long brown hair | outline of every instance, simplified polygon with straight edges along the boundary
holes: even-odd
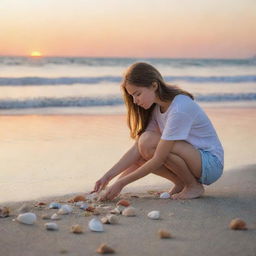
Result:
[[[124,100],[128,110],[127,117],[127,123],[130,130],[130,134],[131,138],[135,139],[142,134],[145,130],[150,120],[155,103],[147,110],[133,103],[133,96],[129,95],[125,87],[127,83],[134,85],[138,87],[150,87],[153,83],[157,83],[158,87],[155,92],[159,99],[163,101],[172,101],[176,95],[181,94],[187,95],[192,99],[194,99],[193,95],[188,92],[183,90],[177,86],[168,84],[164,81],[162,76],[158,70],[148,63],[139,62],[133,64],[129,67],[125,73],[121,86],[123,93]]]

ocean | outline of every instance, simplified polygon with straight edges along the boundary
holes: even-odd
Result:
[[[251,106],[255,105],[256,99],[256,58],[246,59],[154,59],[148,58],[144,59],[128,58],[93,58],[71,57],[42,57],[38,58],[24,57],[14,57],[2,56],[0,59],[0,114],[24,114],[28,113],[45,114],[89,113],[98,114],[116,114],[125,112],[120,85],[123,73],[130,64],[139,61],[147,62],[155,66],[162,74],[166,82],[175,84],[186,90],[194,94],[196,100],[204,104],[210,104],[216,106],[226,104],[234,106],[238,105]]]

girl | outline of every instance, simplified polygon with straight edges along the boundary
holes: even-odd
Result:
[[[117,196],[124,186],[151,173],[161,176],[173,182],[175,186],[169,192],[172,199],[190,199],[200,197],[204,192],[203,184],[209,185],[219,179],[223,171],[223,158],[224,152],[215,130],[212,124],[205,113],[195,101],[191,94],[175,86],[166,84],[158,70],[149,64],[145,63],[135,63],[129,67],[125,75],[121,86],[123,91],[125,101],[128,111],[127,119],[131,136],[136,142],[111,169],[100,179],[96,183],[93,192],[98,192],[105,188],[109,181],[119,174],[121,175],[114,184],[109,187],[101,200],[111,200]]]

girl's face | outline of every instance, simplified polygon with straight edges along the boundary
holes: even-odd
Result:
[[[154,85],[153,85],[149,87],[140,87],[130,84],[126,84],[125,88],[128,94],[132,96],[134,104],[138,105],[143,108],[145,109],[149,109],[156,100],[156,96],[155,91],[156,89]]]

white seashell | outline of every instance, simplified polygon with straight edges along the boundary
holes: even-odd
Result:
[[[52,202],[49,206],[50,209],[60,209],[61,208],[61,204],[56,202]]]
[[[53,220],[60,220],[62,218],[56,213],[52,215],[51,218]]]
[[[108,220],[109,223],[112,224],[117,224],[119,222],[119,218],[115,215],[111,214],[106,216]]]
[[[160,212],[158,211],[152,211],[150,212],[149,212],[147,216],[151,219],[154,219],[155,220],[160,218]]]
[[[17,218],[17,221],[21,223],[31,225],[35,223],[37,219],[36,215],[33,213],[29,212],[27,213],[19,214]]]
[[[71,213],[73,210],[73,208],[69,205],[61,205],[63,206],[59,209],[58,214],[62,214],[63,215]]]
[[[170,198],[170,194],[168,192],[164,192],[160,194],[160,198],[162,199],[166,199]]]
[[[129,217],[136,216],[136,212],[135,208],[130,206],[131,207],[127,207],[123,210],[122,215],[127,216],[125,217]]]
[[[104,231],[104,229],[101,221],[97,218],[93,218],[89,223],[88,226],[91,231],[102,232]]]
[[[16,211],[21,214],[22,213],[30,212],[31,210],[31,206],[27,205],[28,204],[24,204]]]
[[[45,225],[44,225],[47,230],[58,230],[58,225],[56,223],[50,222],[52,223],[45,223]]]

